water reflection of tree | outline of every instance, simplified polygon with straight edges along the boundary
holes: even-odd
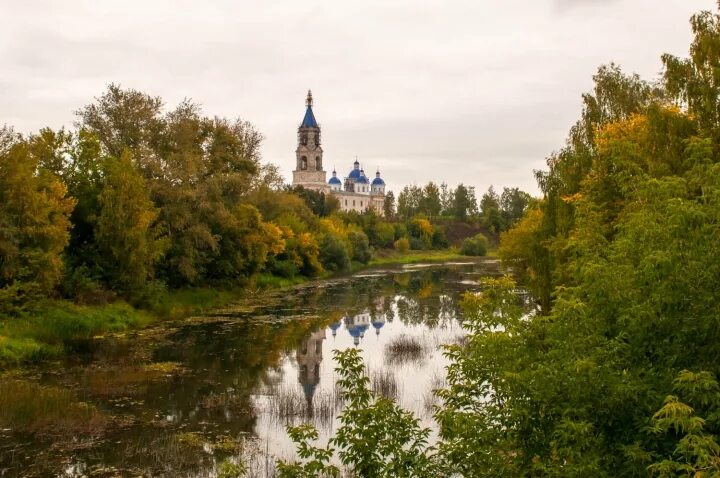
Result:
[[[138,424],[122,432],[122,441],[128,445],[124,447],[108,446],[92,452],[92,459],[111,465],[128,464],[135,470],[161,470],[173,473],[188,472],[203,464],[202,453],[195,453],[197,460],[176,460],[168,459],[158,462],[157,458],[167,451],[169,455],[178,454],[178,440],[173,437],[193,433],[201,433],[204,438],[212,442],[214,433],[235,437],[252,432],[256,424],[257,411],[251,394],[255,391],[275,381],[271,375],[287,351],[296,348],[307,332],[318,325],[318,318],[280,322],[269,320],[243,321],[231,324],[219,323],[190,326],[180,329],[168,342],[157,347],[152,360],[178,362],[189,372],[173,380],[150,384],[145,395],[137,398],[143,401]],[[144,410],[157,411],[149,424]],[[209,433],[207,424],[222,424]]]
[[[431,269],[306,288],[283,296],[249,312],[227,312],[222,318],[233,317],[232,321],[220,320],[213,323],[187,325],[168,337],[165,343],[157,344],[152,356],[153,362],[179,362],[187,372],[170,380],[150,383],[141,396],[133,397],[138,403],[133,410],[127,410],[136,423],[113,438],[128,445],[121,448],[107,443],[85,453],[88,461],[112,466],[126,464],[136,470],[158,470],[158,449],[176,446],[174,436],[181,432],[202,432],[209,435],[222,433],[234,437],[254,430],[258,412],[252,394],[286,380],[280,366],[288,354],[294,355],[299,365],[297,380],[309,390],[318,386],[325,327],[345,316],[368,311],[372,322],[390,322],[398,320],[407,325],[425,325],[434,329],[458,314],[457,291],[451,285],[458,271]],[[186,460],[169,463],[162,471],[171,475],[185,474]],[[118,362],[128,358],[114,357]],[[149,347],[146,342],[138,347]]]

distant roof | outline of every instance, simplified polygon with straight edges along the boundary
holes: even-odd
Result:
[[[318,126],[317,122],[314,116],[311,105],[307,105],[306,112],[302,122],[301,127],[306,127],[317,128]]]

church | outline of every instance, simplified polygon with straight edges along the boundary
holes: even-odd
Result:
[[[385,183],[378,170],[371,181],[356,159],[348,175],[341,180],[334,169],[331,178],[327,180],[323,164],[323,150],[321,146],[321,129],[314,116],[312,92],[308,90],[305,115],[298,129],[296,156],[296,168],[293,172],[293,186],[299,186],[332,195],[338,199],[342,211],[364,212],[371,209],[382,216],[385,196]]]

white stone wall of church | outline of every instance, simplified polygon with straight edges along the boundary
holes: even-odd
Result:
[[[362,194],[343,192],[333,192],[333,195],[337,197],[340,203],[340,207],[342,211],[354,211],[360,213],[367,211],[370,208],[374,208],[380,215],[382,212],[383,198],[376,197],[372,197],[367,194]]]

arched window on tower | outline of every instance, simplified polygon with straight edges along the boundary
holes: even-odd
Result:
[[[302,156],[301,158],[300,165],[300,169],[303,170],[307,170],[307,158],[306,156]]]
[[[315,166],[316,170],[320,171],[322,170],[322,166],[320,157],[316,155],[315,160]]]
[[[314,141],[315,145],[320,145],[320,136],[319,132],[315,132],[314,137]]]
[[[300,141],[303,146],[306,146],[308,141],[308,136],[307,132],[302,132],[300,136]]]

